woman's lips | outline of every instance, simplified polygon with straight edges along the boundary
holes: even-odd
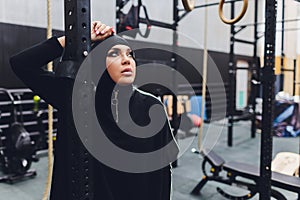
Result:
[[[133,74],[133,70],[130,68],[126,68],[120,72],[124,75],[125,75],[129,76]]]

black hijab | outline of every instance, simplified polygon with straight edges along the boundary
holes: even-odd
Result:
[[[136,112],[132,106],[134,100],[137,99],[132,99],[134,92],[133,85],[121,86],[115,83],[110,76],[106,68],[106,59],[107,53],[113,46],[118,45],[126,45],[132,49],[128,41],[121,37],[116,35],[113,35],[104,41],[100,43],[98,47],[93,49],[97,51],[96,55],[99,55],[97,60],[101,63],[101,67],[104,66],[105,68],[97,85],[95,100],[95,104],[98,120],[106,135],[115,145],[119,146],[124,149],[131,151],[140,151],[140,147],[142,143],[139,138],[135,138],[127,134],[118,127],[121,123],[123,127],[127,125],[128,121],[131,116],[124,116],[120,110],[129,109],[131,114],[132,112]]]
[[[139,153],[151,152],[162,147],[173,138],[169,138],[168,141],[161,139],[166,137],[166,131],[169,127],[166,125],[160,133],[148,138],[141,138],[135,137],[123,131],[120,127],[129,127],[132,122],[140,126],[147,126],[151,121],[149,114],[150,108],[155,104],[161,104],[155,97],[145,96],[135,91],[132,85],[124,86],[117,85],[111,78],[105,67],[105,69],[97,85],[95,100],[95,106],[98,120],[107,137],[116,145],[128,151]],[[97,56],[99,62],[102,66],[106,66],[106,57],[107,53],[113,46],[121,44],[129,47],[133,50],[129,43],[124,39],[119,36],[112,36],[100,44],[95,50],[98,49]],[[117,92],[117,108],[114,104],[116,103],[114,99]],[[166,115],[163,112],[158,114],[161,116]],[[146,133],[140,132],[142,133],[135,133],[141,135]],[[118,117],[118,122],[115,121]],[[128,114],[128,108],[129,110],[129,117]]]

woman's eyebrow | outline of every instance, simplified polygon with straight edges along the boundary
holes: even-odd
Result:
[[[113,51],[111,50],[118,51],[122,51],[122,49],[120,48],[112,48],[108,51]],[[127,49],[123,49],[126,51],[132,51],[131,48],[125,48]]]

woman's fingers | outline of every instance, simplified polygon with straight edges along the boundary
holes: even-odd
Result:
[[[102,34],[104,34],[104,31],[106,27],[106,25],[101,23],[97,23],[95,26],[95,30],[94,30],[97,35]]]
[[[109,26],[104,27],[106,28],[101,29],[100,33],[98,34],[102,35],[109,34],[110,35],[114,33],[115,32],[113,28]]]
[[[92,41],[95,40],[102,40],[111,35],[115,32],[113,28],[104,24],[99,21],[96,21],[92,23],[92,27],[91,36]]]

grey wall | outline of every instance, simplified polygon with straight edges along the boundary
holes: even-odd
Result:
[[[35,0],[0,0],[0,22],[18,24],[45,28],[47,25],[47,1]],[[199,48],[203,47],[204,19],[204,8],[194,10],[181,20],[178,27],[179,39],[179,45]],[[208,42],[207,47],[211,50],[229,52],[229,38],[230,26],[221,22],[218,15],[218,6],[215,6],[207,8],[208,16]],[[172,23],[173,9],[173,0],[143,0],[143,2],[146,6],[151,19],[162,21],[168,23]],[[115,26],[115,0],[91,0],[91,4],[92,20],[100,20],[109,25]],[[63,0],[51,0],[52,23],[54,29],[63,30],[64,26]],[[172,43],[172,32],[164,29],[153,27],[150,37],[146,40],[168,44]],[[254,10],[253,5],[254,1],[249,1],[249,7],[244,18],[239,23],[241,24],[253,22],[253,18]],[[241,38],[253,38],[251,27],[241,33]],[[253,52],[246,46],[244,45],[239,47],[239,53],[249,55]],[[224,9],[225,16],[229,16],[230,6],[226,5]],[[237,14],[240,10],[242,3],[240,2],[236,3],[236,12]],[[197,6],[202,4],[206,1],[196,1]],[[179,7],[182,8],[181,0],[179,0]],[[259,21],[262,21],[261,11],[260,14]],[[142,40],[142,38],[137,38],[138,40]],[[264,9],[262,5],[260,9]],[[262,4],[263,1],[258,1]],[[182,15],[184,12],[180,12]]]
[[[1,59],[0,60],[0,87],[10,88],[14,88],[25,87],[21,81],[17,78],[11,69],[9,62],[9,58],[14,54],[45,39],[46,29],[28,26],[0,23],[0,54]],[[54,35],[62,35],[61,31],[54,30]]]
[[[0,74],[1,72],[0,86],[13,87],[20,86],[21,84],[12,73],[8,64],[8,57],[14,53],[46,38],[47,16],[47,1],[35,0],[0,0],[0,41],[1,47]],[[201,8],[191,12],[179,22],[178,33],[179,38],[178,42],[179,46],[188,47],[199,49],[203,48],[204,20],[204,13],[205,9]],[[212,52],[218,52],[229,53],[229,26],[221,22],[218,16],[217,6],[207,8],[208,14],[208,40],[207,47]],[[173,23],[173,0],[166,0],[156,2],[156,0],[143,0],[151,19],[169,23]],[[116,9],[114,0],[91,0],[91,4],[92,20],[100,20],[109,25],[115,26],[115,15]],[[160,44],[171,44],[173,37],[173,31],[156,27],[152,27],[150,36],[146,39],[139,37],[135,39],[139,41],[154,42]],[[63,31],[64,27],[64,0],[51,0],[52,26],[55,30]],[[253,21],[253,1],[250,1],[248,10],[245,16],[240,23],[249,23]],[[252,48],[246,45],[241,46],[237,46],[237,54],[246,55],[252,55]],[[252,33],[254,29],[250,28],[243,31],[240,36],[245,39],[253,37]],[[228,62],[221,57],[215,58],[215,61],[223,64]],[[226,66],[222,66],[222,76],[226,76],[227,70]],[[236,10],[240,12],[241,3],[237,3]],[[228,6],[225,6],[224,12],[229,14]],[[182,9],[181,1],[179,0],[179,5]],[[204,3],[196,1],[198,4]],[[184,14],[183,10],[180,14]],[[128,9],[129,3],[126,8]]]

